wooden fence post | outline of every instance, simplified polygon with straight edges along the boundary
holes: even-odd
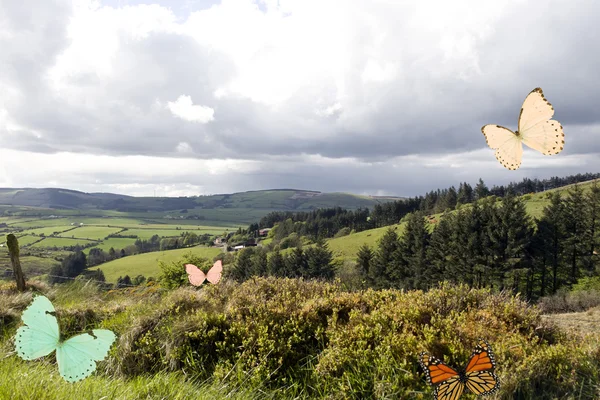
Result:
[[[25,281],[20,262],[19,255],[19,247],[17,237],[13,234],[7,234],[7,244],[16,281],[17,289],[22,292],[26,290],[26,286]]]

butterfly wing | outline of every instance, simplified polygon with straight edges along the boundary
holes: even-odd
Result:
[[[564,146],[564,134],[562,126],[557,120],[551,120],[554,113],[554,109],[544,96],[541,88],[536,88],[528,95],[523,104],[519,119],[519,133],[524,143],[528,146],[540,152],[545,155],[551,155],[560,153]]]
[[[206,278],[206,276],[202,270],[201,270],[196,266],[192,264],[185,264],[186,271],[188,275],[188,278],[191,284],[195,286],[201,286]]]
[[[434,398],[438,400],[455,400],[459,399],[462,394],[464,390],[464,384],[459,377],[453,377],[439,384],[436,388],[434,392]]]
[[[49,299],[44,296],[37,296],[22,314],[22,321],[26,324],[18,329],[15,338],[15,345],[17,353],[23,360],[32,360],[49,354],[56,349],[59,344],[60,337],[59,328],[56,317],[54,315],[55,310]]]
[[[209,282],[213,284],[217,284],[220,281],[223,268],[222,266],[222,262],[221,260],[217,260],[208,272],[207,271],[206,277]]]
[[[104,329],[98,329],[88,333],[77,335],[60,344],[57,349],[56,358],[60,374],[67,382],[75,382],[85,378],[93,373],[96,368],[96,361],[100,361],[105,358],[116,337],[112,331]]]
[[[489,147],[496,150],[495,155],[499,162],[506,168],[510,170],[514,170],[518,169],[521,163],[523,149],[522,149],[521,138],[508,129],[498,125],[489,124],[481,128]]]
[[[478,395],[491,393],[495,391],[499,388],[499,379],[493,371],[496,365],[492,349],[490,345],[483,339],[480,339],[472,354],[465,370],[466,378],[466,386],[474,393]]]

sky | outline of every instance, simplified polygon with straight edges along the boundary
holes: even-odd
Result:
[[[592,0],[547,0],[501,0],[486,2],[478,0],[123,0],[0,0],[0,187],[59,187],[90,192],[109,192],[140,196],[183,196],[285,188],[378,195],[412,196],[482,178],[489,186],[522,180],[600,171],[600,52],[600,2]],[[494,123],[516,130],[520,108],[528,92],[541,86],[565,132],[565,149],[557,156],[544,156],[526,147],[520,169],[511,172],[500,165],[481,132],[482,125]]]

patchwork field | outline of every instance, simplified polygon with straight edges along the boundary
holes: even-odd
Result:
[[[57,213],[42,217],[3,217],[0,221],[8,226],[0,230],[0,272],[12,268],[5,243],[7,233],[16,233],[21,250],[23,269],[28,276],[42,275],[59,262],[55,259],[61,259],[68,253],[67,249],[76,245],[87,247],[83,250],[86,255],[91,249],[97,247],[107,252],[112,248],[118,250],[134,245],[136,238],[107,237],[120,231],[124,235],[136,235],[140,239],[150,239],[154,234],[163,237],[176,237],[187,231],[193,232],[199,235],[205,234],[216,235],[239,229],[236,225],[219,226],[215,223],[200,225],[198,220],[175,221],[171,219],[153,220],[124,217],[103,216],[81,217],[77,216],[59,217],[49,217]],[[108,266],[109,276],[116,278],[121,274],[116,270],[127,263],[127,270],[131,269],[136,275],[157,274],[157,259],[173,260],[190,248],[163,252],[156,252],[133,256],[111,262]],[[207,253],[206,257],[210,258],[219,253],[220,249],[213,249],[193,250]]]

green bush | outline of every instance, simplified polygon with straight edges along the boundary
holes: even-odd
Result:
[[[185,264],[189,263],[194,265],[206,272],[212,266],[212,262],[205,258],[193,254],[190,252],[183,255],[181,259],[169,263],[159,260],[159,267],[161,272],[158,278],[162,286],[168,289],[174,289],[188,283],[187,274],[185,268]]]
[[[599,334],[583,340],[566,335],[542,323],[538,309],[507,293],[495,294],[491,290],[444,284],[430,291],[368,290],[348,292],[340,284],[295,279],[253,278],[241,284],[226,281],[197,288],[187,285],[172,291],[154,287],[120,289],[104,293],[80,286],[67,293],[45,289],[52,297],[62,327],[68,332],[103,327],[114,330],[120,337],[99,373],[117,379],[122,376],[133,377],[174,372],[181,373],[190,380],[271,391],[281,394],[295,392],[288,398],[406,399],[423,398],[432,392],[417,364],[418,352],[428,351],[454,367],[464,367],[478,337],[489,340],[496,355],[497,369],[502,385],[497,398],[547,399],[556,398],[598,399],[600,356]],[[0,291],[0,302],[13,310],[6,316],[10,320],[27,305],[26,299]],[[18,324],[13,321],[7,329],[13,333]]]

